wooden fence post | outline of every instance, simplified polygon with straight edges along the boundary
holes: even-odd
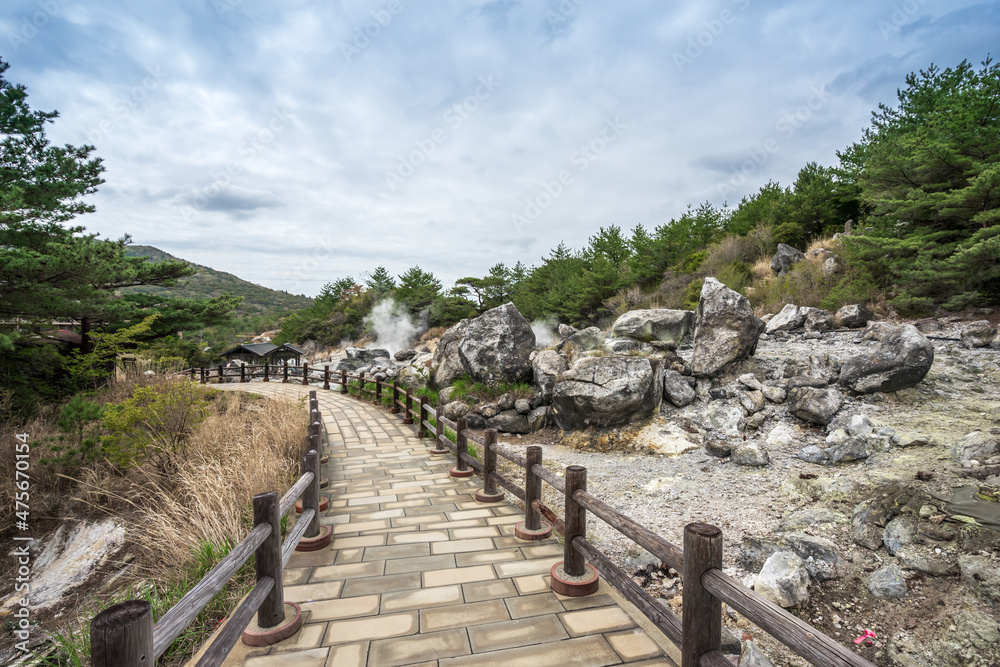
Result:
[[[407,425],[413,423],[412,389],[407,388],[405,398],[405,410],[403,424]]]
[[[218,366],[219,378],[219,384],[223,384],[224,382],[224,369],[223,365],[219,364]]]
[[[392,387],[392,406],[390,410],[391,414],[397,414],[401,411],[398,406],[399,398],[398,380],[393,378]]]
[[[200,367],[199,371],[200,373],[200,383],[202,384],[206,384],[206,370],[204,367]]]
[[[271,525],[271,533],[258,548],[255,553],[256,581],[260,581],[265,577],[271,577],[274,581],[274,586],[258,610],[258,625],[262,628],[273,628],[284,620],[284,604],[282,570],[281,537],[279,498],[277,492],[266,492],[253,497],[254,526],[266,523]]]
[[[92,619],[90,626],[91,650],[91,664],[95,667],[105,667],[134,666],[153,667],[155,662],[153,643],[153,620],[150,602],[143,600],[130,600],[105,609]]]
[[[565,468],[565,527],[564,560],[554,565],[551,571],[551,589],[557,593],[569,596],[585,596],[597,591],[599,583],[597,571],[585,561],[584,556],[573,547],[573,542],[577,537],[586,538],[586,510],[572,497],[577,490],[586,491],[586,468],[576,465]]]
[[[441,442],[444,438],[445,434],[443,419],[443,409],[440,408],[435,419],[435,447],[429,451],[434,454],[447,454],[451,451]]]
[[[330,389],[330,370],[329,365],[324,365],[324,383],[323,387],[326,391]]]
[[[359,371],[359,378],[358,385],[359,389],[358,394],[359,399],[364,399],[365,397],[364,389],[365,383],[365,375],[364,371]]]
[[[318,400],[318,395],[316,390],[310,390],[308,394],[310,412],[319,409]]]
[[[505,497],[503,492],[498,490],[495,481],[492,476],[496,468],[496,457],[497,429],[490,428],[485,430],[484,435],[483,466],[483,489],[475,494],[475,500],[486,503],[502,501]]]
[[[246,380],[246,376],[245,369],[246,371],[246,366],[241,364],[240,367],[240,382],[245,384]]]
[[[342,369],[341,373],[340,388],[340,394],[348,394],[347,385],[347,371]]]
[[[467,453],[467,437],[464,433],[467,426],[467,420],[463,417],[456,420],[456,467],[449,471],[449,476],[461,478],[468,477],[474,475],[474,470],[468,467],[462,456]]]
[[[283,370],[282,377],[282,383],[288,383],[289,369],[287,362],[283,365],[282,372]]]
[[[269,360],[265,357],[264,366],[264,375],[263,382],[269,382]]]
[[[515,537],[525,540],[538,540],[548,538],[551,534],[551,525],[541,521],[540,513],[534,506],[535,501],[541,502],[542,480],[534,471],[533,466],[542,464],[542,447],[538,445],[532,445],[527,448],[526,455],[525,486],[525,520],[515,525]]]
[[[304,362],[302,366],[303,371],[302,384],[307,386],[308,382],[308,378],[309,368],[308,362]]]
[[[190,372],[190,379],[192,382],[196,381],[196,369],[193,367],[191,367]]]
[[[423,438],[427,436],[427,431],[425,423],[428,419],[429,415],[427,409],[427,398],[421,395],[419,403],[418,429],[417,434],[417,438]]]
[[[375,404],[381,406],[382,390],[382,380],[376,377],[375,384]]]
[[[681,648],[682,667],[697,667],[703,654],[721,649],[721,600],[713,596],[701,584],[702,575],[709,569],[722,569],[723,547],[722,531],[716,526],[700,523],[692,523],[685,527],[683,540],[682,603],[683,607],[682,624],[683,640]]]
[[[314,476],[313,482],[307,486],[303,494],[303,511],[310,509],[316,510],[303,536],[307,537],[316,537],[319,533],[320,491],[320,473],[319,452],[313,449],[306,453],[303,459],[302,466],[304,472],[312,472]]]

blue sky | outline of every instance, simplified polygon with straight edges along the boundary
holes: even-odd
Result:
[[[5,0],[0,11],[0,56],[11,64],[6,78],[27,85],[33,108],[61,112],[48,134],[56,143],[93,144],[107,165],[106,182],[93,200],[98,212],[78,220],[89,230],[114,239],[122,236],[273,288],[312,295],[327,281],[385,266],[396,275],[417,264],[448,283],[467,275],[483,276],[495,262],[535,264],[561,241],[577,249],[602,225],[656,227],[703,201],[734,204],[772,179],[788,186],[806,161],[835,165],[836,151],[859,139],[877,103],[893,104],[907,73],[935,64],[951,67],[965,58],[977,63],[1000,43],[1000,2],[921,0],[852,2],[738,0],[600,3],[595,0],[375,1],[263,0]]]

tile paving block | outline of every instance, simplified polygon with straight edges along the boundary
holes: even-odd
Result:
[[[373,641],[369,653],[369,661],[373,666],[384,667],[395,667],[403,665],[410,665],[414,667],[422,661],[429,661],[429,665],[436,665],[439,659],[468,655],[471,651],[467,634],[464,630],[449,630],[433,633],[401,638]]]
[[[511,620],[507,608],[503,601],[498,599],[473,603],[442,607],[420,611],[420,632],[429,632]]]
[[[470,627],[468,630],[474,654],[478,653],[535,644],[550,642],[570,638],[564,627],[555,615],[542,616],[488,624],[487,625]]]

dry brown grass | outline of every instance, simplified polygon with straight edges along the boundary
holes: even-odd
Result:
[[[442,336],[447,331],[447,327],[433,327],[423,334],[419,340],[420,344],[426,343]]]
[[[756,283],[760,282],[764,282],[775,277],[775,275],[771,267],[771,259],[767,257],[761,257],[751,266],[750,270],[755,282],[754,286],[757,287]]]
[[[832,236],[822,237],[814,239],[808,246],[806,250],[807,256],[811,251],[819,249],[824,249],[835,253],[839,248],[840,244],[839,240],[834,240]]]

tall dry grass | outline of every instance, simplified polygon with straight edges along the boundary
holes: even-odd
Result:
[[[252,525],[251,499],[256,494],[272,490],[282,494],[293,484],[299,473],[297,461],[306,437],[305,409],[302,402],[280,398],[262,399],[239,391],[223,395],[216,411],[205,420],[189,442],[188,455],[169,480],[150,475],[144,493],[157,499],[156,503],[142,507],[130,529],[137,543],[141,545],[150,565],[173,569],[176,563],[188,563],[201,545],[235,543],[244,537]]]

